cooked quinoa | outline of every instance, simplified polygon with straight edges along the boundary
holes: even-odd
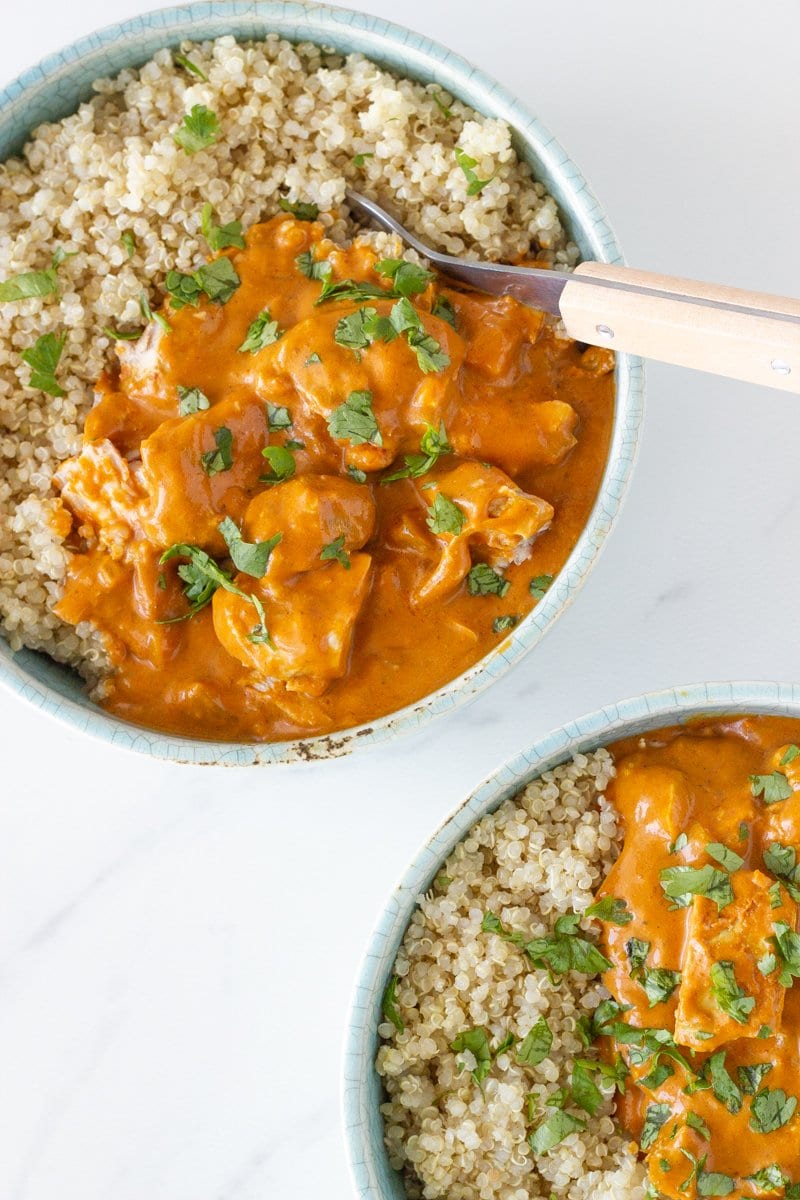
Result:
[[[161,304],[167,270],[194,271],[209,254],[200,230],[201,208],[210,201],[220,222],[239,220],[247,227],[276,213],[280,196],[317,203],[330,236],[341,241],[356,234],[343,203],[348,182],[394,207],[410,226],[436,246],[460,255],[510,259],[528,255],[569,266],[577,260],[577,248],[567,242],[554,202],[512,150],[509,128],[501,121],[482,117],[437,88],[395,78],[358,54],[343,58],[309,44],[295,46],[272,35],[263,42],[240,44],[230,37],[180,48],[209,79],[205,81],[176,63],[166,48],[144,67],[95,84],[95,97],[65,120],[37,128],[20,156],[0,166],[0,281],[21,272],[46,270],[58,247],[70,255],[59,268],[60,295],[0,304],[0,626],[13,649],[28,645],[74,665],[90,680],[103,675],[103,649],[89,626],[64,625],[50,609],[61,593],[68,557],[51,480],[57,465],[77,451],[96,380],[114,363],[113,342],[103,328],[141,326],[140,295],[146,291],[154,308]],[[29,386],[30,370],[20,355],[48,331],[67,338],[57,377],[67,395],[55,399]],[[218,116],[221,131],[216,144],[189,157],[172,136],[194,105],[204,105]],[[456,144],[477,161],[476,175],[491,182],[471,198],[465,173],[454,160]]]
[[[530,938],[548,934],[559,914],[585,910],[620,849],[616,818],[603,793],[615,770],[609,752],[600,749],[545,774],[474,826],[443,866],[430,893],[420,899],[398,954],[396,1002],[405,1032],[388,1021],[379,1026],[383,1043],[376,1062],[389,1098],[382,1108],[391,1165],[403,1171],[408,1197],[455,1200],[517,1200],[555,1196],[578,1200],[643,1200],[647,1175],[628,1139],[617,1132],[612,1118],[614,1085],[595,1075],[605,1100],[584,1131],[572,1133],[551,1152],[534,1157],[529,1145],[528,1095],[545,1098],[569,1083],[573,1061],[587,1054],[575,1030],[579,1016],[591,1013],[609,994],[598,981],[572,972],[554,983],[546,971],[534,969],[519,948],[480,928],[487,911]],[[483,1026],[497,1047],[509,1033],[522,1040],[542,1016],[554,1036],[548,1056],[537,1066],[518,1066],[512,1052],[499,1054],[481,1088],[471,1078],[475,1057],[449,1048],[462,1031]]]

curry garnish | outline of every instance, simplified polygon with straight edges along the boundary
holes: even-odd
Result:
[[[343,403],[333,410],[328,420],[328,428],[333,439],[348,440],[354,446],[368,443],[375,446],[382,446],[382,439],[372,406],[372,392],[367,390],[351,392]]]
[[[259,481],[272,486],[286,481],[294,476],[296,471],[296,463],[293,453],[284,446],[267,446],[262,451],[262,455],[268,460],[270,471],[259,476]]]
[[[210,402],[207,396],[197,387],[188,388],[179,385],[177,389],[179,400],[179,415],[183,416],[192,415],[210,408]]]
[[[391,280],[394,294],[400,297],[410,297],[424,291],[435,279],[434,273],[424,267],[404,259],[382,259],[375,264],[375,272]]]
[[[285,198],[279,199],[279,208],[283,211],[292,215],[298,220],[306,222],[315,221],[319,215],[319,209],[317,205],[311,202],[304,202],[300,201],[292,202]]]
[[[553,576],[546,574],[542,574],[533,578],[529,585],[529,592],[537,600],[542,599],[552,584],[553,580]]]
[[[492,629],[495,634],[499,634],[512,630],[519,622],[520,616],[508,614],[495,617],[492,623]]]
[[[540,1017],[527,1034],[517,1045],[515,1051],[515,1058],[518,1063],[529,1066],[536,1066],[547,1058],[553,1043],[553,1034],[545,1017]]]
[[[404,455],[404,467],[385,476],[380,480],[382,486],[407,478],[417,478],[426,474],[431,470],[441,456],[452,454],[452,448],[448,441],[444,422],[441,422],[438,431],[429,425],[421,438],[420,447],[420,453]]]
[[[198,307],[203,295],[216,304],[225,304],[240,286],[241,281],[230,258],[224,256],[203,265],[190,275],[172,269],[166,276],[165,287],[170,296],[173,309],[179,310],[187,305]]]
[[[267,401],[266,407],[268,430],[271,432],[278,432],[286,430],[292,427],[293,423],[290,411],[287,407],[275,405]]]
[[[57,251],[53,256],[50,267],[43,271],[34,271],[22,272],[12,276],[0,284],[0,302],[10,302],[33,298],[42,298],[59,294],[58,268],[68,255],[63,251]]]
[[[689,905],[693,896],[704,896],[716,902],[719,910],[733,902],[733,892],[728,873],[708,865],[698,868],[683,865],[667,868],[661,871],[660,878],[661,886],[666,896],[673,900],[676,907],[685,907]]]
[[[209,477],[231,469],[233,465],[233,436],[231,430],[224,425],[215,430],[213,435],[216,445],[216,449],[204,452],[199,459],[203,470]]]
[[[215,143],[220,133],[220,124],[217,115],[204,105],[198,104],[193,106],[190,112],[184,116],[182,124],[173,133],[173,140],[189,155],[193,155]]]
[[[715,1000],[724,1013],[740,1024],[745,1024],[756,1003],[755,999],[737,984],[735,976],[735,963],[725,960],[713,963],[710,970],[711,990]]]
[[[153,312],[149,300],[147,293],[143,291],[140,295],[139,300],[139,307],[144,319],[148,323],[153,321],[158,324],[164,332],[171,332],[171,326],[165,316],[159,312]]]
[[[350,570],[351,566],[350,558],[347,552],[344,548],[345,539],[344,535],[341,535],[324,546],[320,552],[319,558],[324,561],[334,560],[340,563],[345,569]]]
[[[616,897],[606,896],[589,906],[584,913],[584,917],[590,917],[619,926],[623,926],[633,921],[633,916],[628,907],[627,901]]]
[[[66,335],[59,336],[52,332],[40,336],[30,348],[22,351],[21,358],[32,369],[28,387],[40,390],[54,397],[62,397],[67,394],[57,381],[56,374],[66,341]]]
[[[454,151],[456,162],[463,172],[467,181],[467,196],[475,196],[493,180],[494,174],[487,179],[480,179],[476,174],[475,169],[479,162],[460,147],[456,147]]]
[[[446,533],[456,535],[460,533],[466,521],[466,515],[459,505],[443,492],[438,492],[435,497],[433,503],[429,508],[426,523],[433,533],[438,534]]]
[[[777,769],[768,774],[754,774],[749,777],[753,796],[762,798],[765,805],[770,805],[788,799],[792,794],[792,788],[785,774]]]
[[[255,643],[268,642],[265,613],[258,596],[243,591],[234,583],[229,573],[199,547],[188,544],[176,544],[164,552],[159,560],[160,566],[178,557],[189,560],[178,565],[178,575],[184,584],[184,594],[190,605],[189,611],[180,616],[161,621],[160,624],[172,624],[192,617],[209,604],[217,589],[221,588],[251,603],[256,610],[258,622],[247,637]]]
[[[467,577],[467,585],[469,594],[474,596],[483,595],[496,595],[504,598],[510,587],[510,582],[494,569],[485,563],[477,563],[469,570]]]
[[[216,253],[227,248],[235,248],[244,249],[246,244],[242,232],[242,223],[237,220],[224,225],[218,224],[214,218],[212,205],[207,201],[203,207],[201,215],[201,225],[202,231],[211,251]]]
[[[399,1033],[403,1033],[405,1028],[404,1024],[397,1007],[397,988],[399,983],[399,979],[397,975],[393,975],[390,980],[384,992],[382,999],[382,1012],[385,1018],[393,1024]]]
[[[180,66],[203,81],[208,82],[208,76],[199,66],[186,56],[182,54],[173,52],[173,61]]]
[[[265,574],[271,553],[282,539],[283,535],[280,531],[267,541],[251,543],[244,540],[238,527],[230,518],[225,517],[218,527],[228,547],[231,559],[237,570],[261,579]]]
[[[303,252],[296,257],[295,261],[298,268],[307,278],[314,280],[325,280],[331,275],[332,271],[331,263],[327,260],[319,260],[314,257],[313,252],[309,250]]]
[[[269,309],[264,309],[253,321],[248,328],[246,340],[239,347],[240,352],[258,353],[262,349],[278,341],[284,332],[279,327],[278,322],[272,319]]]

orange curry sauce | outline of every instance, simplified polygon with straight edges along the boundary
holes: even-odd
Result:
[[[624,1127],[643,1142],[653,1188],[661,1195],[688,1200],[698,1195],[751,1196],[798,1194],[800,1181],[800,992],[789,967],[800,973],[800,939],[796,939],[800,832],[800,721],[780,718],[746,716],[662,730],[612,746],[618,774],[608,794],[624,822],[625,844],[599,895],[624,899],[631,917],[626,924],[603,923],[602,949],[613,965],[603,978],[616,1001],[627,1009],[614,1020],[670,1033],[660,1054],[657,1042],[636,1046],[620,1026],[610,1043],[632,1070],[617,1112]],[[698,891],[679,894],[689,883]]]
[[[397,295],[320,299],[323,286],[348,279],[391,290],[392,278],[375,271],[377,255],[363,244],[345,250],[324,239],[321,225],[283,215],[247,232],[246,249],[225,251],[238,282],[222,303],[197,294],[179,310],[171,300],[138,340],[119,343],[119,372],[102,379],[85,427],[84,449],[59,472],[62,501],[73,518],[68,582],[57,612],[70,623],[89,621],[105,635],[114,669],[104,702],[110,711],[139,724],[206,738],[272,740],[339,730],[396,710],[445,684],[499,644],[508,629],[534,606],[530,580],[559,572],[591,511],[605,464],[613,418],[613,358],[555,337],[541,315],[513,301],[441,288],[431,277],[405,299],[406,328],[389,329]],[[243,596],[219,586],[200,608],[186,547],[209,555]],[[381,484],[420,449],[426,430],[445,435],[450,452],[433,457],[423,474]],[[267,562],[232,564],[231,521],[249,547],[277,539]],[[503,594],[470,591],[468,574],[477,562],[492,568]],[[252,324],[265,310],[266,344],[246,346]],[[438,348],[434,365],[414,351],[414,337]],[[359,336],[360,308],[380,332]],[[262,452],[268,446],[287,449],[275,466]],[[450,529],[435,520],[437,502]]]

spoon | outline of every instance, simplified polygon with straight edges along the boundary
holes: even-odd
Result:
[[[463,260],[432,249],[417,238],[373,200],[348,190],[345,195],[350,206],[382,229],[395,234],[438,269],[441,275],[494,295],[510,295],[532,307],[561,317],[569,335],[578,341],[792,392],[800,392],[800,301],[596,262],[582,262],[571,272]]]

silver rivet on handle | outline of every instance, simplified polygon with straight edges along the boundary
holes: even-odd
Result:
[[[773,359],[770,364],[771,368],[775,373],[786,376],[791,373],[791,366],[783,360],[777,359]]]
[[[609,326],[602,324],[598,324],[596,327],[596,332],[602,336],[613,340],[614,332]]]

